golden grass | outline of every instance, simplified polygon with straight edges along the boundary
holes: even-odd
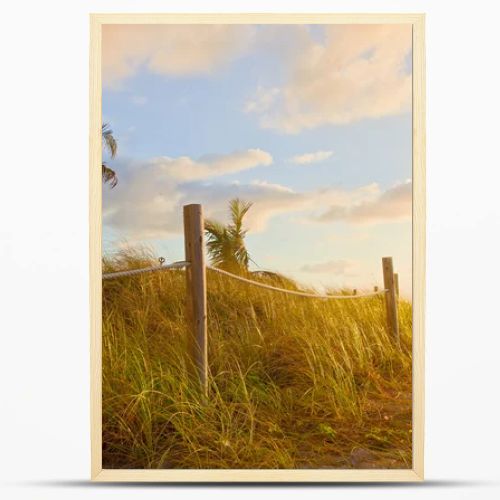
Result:
[[[103,282],[103,468],[411,468],[411,303],[400,301],[401,349],[397,348],[387,333],[383,298],[329,301],[290,296],[249,286],[208,271],[208,317],[210,388],[209,400],[204,402],[190,373],[186,356],[185,279],[183,271],[165,271]],[[144,253],[128,252],[103,262],[105,271],[151,265],[152,257]]]

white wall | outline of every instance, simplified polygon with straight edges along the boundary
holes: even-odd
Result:
[[[206,498],[249,498],[266,493],[265,489],[203,489],[125,488],[85,485],[89,472],[89,382],[87,142],[88,128],[88,11],[279,11],[285,2],[262,0],[243,2],[215,1],[205,4],[201,1],[47,1],[11,2],[2,4],[0,106],[1,147],[0,212],[0,322],[2,334],[0,369],[0,473],[7,498],[128,498],[139,494],[146,498],[177,494],[192,494]],[[384,487],[315,488],[311,493],[300,489],[272,489],[273,496],[296,498],[310,493],[322,498],[335,493],[344,498],[399,498],[403,492],[406,498],[499,498],[500,486],[487,482],[499,477],[500,437],[499,429],[500,277],[500,157],[498,35],[498,2],[378,1],[287,1],[287,11],[394,11],[427,12],[428,136],[427,413],[426,446],[426,474],[431,484],[412,488]]]

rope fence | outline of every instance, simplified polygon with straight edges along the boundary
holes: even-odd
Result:
[[[212,271],[239,281],[258,287],[278,292],[298,296],[326,300],[333,300],[352,299],[367,298],[385,294],[388,290],[384,289],[365,294],[343,295],[334,295],[311,293],[277,287],[264,283],[252,280],[229,272],[206,264],[206,268]],[[178,261],[170,264],[162,264],[145,268],[141,268],[132,270],[126,270],[103,274],[101,279],[107,280],[166,270],[173,269],[182,269],[189,266],[189,262],[185,261]]]
[[[186,268],[190,263],[186,261],[180,261],[169,264],[162,264],[146,268],[142,268],[133,270],[128,270],[109,273],[103,274],[101,279],[106,280],[113,279],[122,277],[138,275],[139,274],[148,273],[171,269],[179,269]]]
[[[318,294],[298,291],[281,288],[270,285],[245,278],[221,269],[207,265],[206,268],[210,270],[229,277],[233,279],[241,281],[254,286],[270,290],[293,295],[311,298],[321,299],[325,300],[332,299],[338,300],[339,299],[354,299],[371,297],[385,293],[389,290],[385,289],[360,295],[334,295]]]
[[[384,283],[383,289],[379,290],[376,286],[372,293],[359,294],[354,289],[352,295],[327,295],[287,289],[252,280],[206,264],[204,248],[204,226],[203,207],[197,203],[183,206],[185,252],[186,260],[166,264],[163,257],[159,259],[159,265],[140,269],[126,270],[102,274],[102,280],[107,280],[172,269],[186,269],[187,298],[186,305],[190,326],[191,334],[189,338],[189,354],[193,361],[192,365],[196,371],[205,397],[208,395],[207,304],[207,293],[206,270],[258,287],[276,292],[303,297],[327,300],[360,299],[384,295],[388,329],[395,341],[399,346],[399,324],[398,315],[399,283],[398,274],[394,273],[392,257],[382,257],[382,267]]]

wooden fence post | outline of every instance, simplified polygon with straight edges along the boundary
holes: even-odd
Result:
[[[185,249],[185,258],[190,264],[186,269],[187,299],[187,307],[190,324],[189,348],[192,364],[196,368],[204,396],[208,396],[208,371],[207,348],[207,312],[206,289],[206,272],[204,248],[204,223],[202,206],[198,204],[192,204],[183,206]]]
[[[399,301],[399,278],[398,273],[394,273],[394,282],[396,298],[396,301]]]
[[[399,331],[398,312],[394,277],[392,257],[385,257],[382,259],[384,286],[386,291],[385,296],[387,320],[390,332],[399,345]]]

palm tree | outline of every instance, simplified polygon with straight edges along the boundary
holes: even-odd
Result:
[[[241,201],[237,198],[229,201],[230,223],[226,225],[220,223],[216,221],[210,220],[205,220],[205,230],[207,237],[207,250],[213,266],[235,273],[240,274],[247,272],[250,259],[244,240],[247,230],[243,230],[243,220],[253,203]]]
[[[103,145],[104,149],[108,151],[111,157],[114,158],[116,154],[117,150],[117,143],[113,135],[113,131],[109,127],[109,125],[105,123],[106,124],[102,124],[102,137]],[[110,187],[114,188],[118,182],[117,176],[114,170],[107,166],[103,160],[102,165],[102,178],[104,183],[110,183]]]

